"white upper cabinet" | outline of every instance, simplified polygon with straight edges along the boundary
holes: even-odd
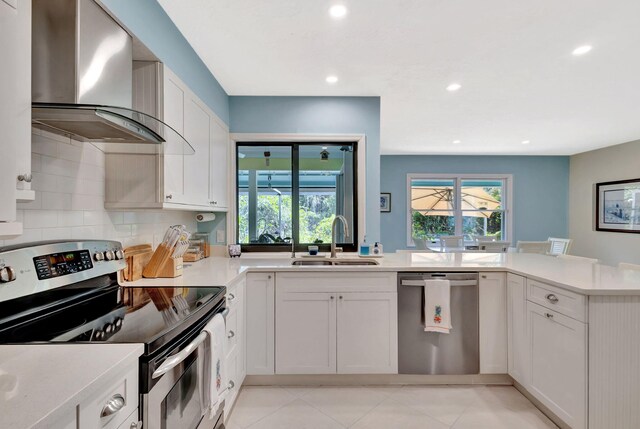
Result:
[[[133,72],[134,91],[133,108],[163,121],[185,138],[193,149],[189,148],[181,138],[172,133],[165,133],[166,141],[161,155],[147,154],[106,154],[106,191],[105,208],[110,209],[155,209],[162,208],[201,211],[226,211],[228,204],[228,171],[227,148],[229,135],[228,128],[199,97],[170,70],[162,64],[156,62],[134,61]]]
[[[34,194],[30,191],[31,159],[31,0],[25,0],[18,2],[0,2],[0,55],[2,62],[0,69],[0,155],[0,194],[3,198],[0,208],[0,236],[19,235],[22,231],[22,225],[16,222],[16,200],[33,200]],[[22,175],[22,180],[17,179]]]
[[[228,177],[229,171],[228,167],[229,163],[229,132],[226,126],[220,120],[215,117],[211,117],[210,126],[210,147],[209,152],[210,156],[209,163],[210,168],[209,173],[209,202],[211,206],[219,210],[228,209]]]

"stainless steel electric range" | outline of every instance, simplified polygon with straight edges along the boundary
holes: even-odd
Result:
[[[41,242],[0,248],[0,344],[49,343],[81,342],[86,343],[144,343],[144,353],[140,359],[140,411],[144,429],[200,429],[223,428],[222,410],[214,419],[205,414],[203,385],[204,355],[198,337],[205,325],[218,313],[226,314],[225,287],[205,286],[196,288],[126,287],[118,285],[117,272],[126,266],[123,257],[123,249],[118,241],[69,241]]]

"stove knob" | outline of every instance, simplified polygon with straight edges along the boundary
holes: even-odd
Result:
[[[113,251],[109,250],[109,251],[104,252],[105,259],[108,261],[111,261],[115,259],[115,255]]]
[[[95,332],[94,330],[94,339],[97,340],[103,340],[105,335],[104,336],[104,332],[100,330],[96,330]]]
[[[114,322],[114,326],[116,330],[120,330],[122,326],[123,320],[122,318],[116,318]]]
[[[103,261],[104,259],[104,254],[101,252],[96,252],[94,255],[94,260],[97,261]]]
[[[118,260],[122,259],[124,258],[124,254],[123,254],[122,250],[116,250],[115,253],[115,259]]]
[[[14,281],[16,278],[16,274],[15,270],[11,267],[7,266],[3,266],[5,267],[0,268],[0,283],[6,283]]]
[[[114,325],[110,323],[106,323],[103,327],[103,332],[104,330],[105,335],[109,335],[113,333],[114,329]]]

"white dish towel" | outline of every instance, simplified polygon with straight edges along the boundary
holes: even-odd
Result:
[[[425,322],[424,331],[429,332],[434,332],[448,334],[452,328],[451,324],[450,303],[450,280],[424,280],[424,308]]]
[[[216,314],[210,322],[204,327],[203,331],[207,333],[207,338],[204,343],[205,347],[204,360],[204,383],[203,390],[205,393],[203,400],[206,410],[208,410],[211,418],[215,416],[220,406],[225,399],[228,392],[225,368],[226,344],[226,326],[224,317],[220,314]]]

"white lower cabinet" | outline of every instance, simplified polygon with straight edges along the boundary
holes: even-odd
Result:
[[[499,272],[488,272],[479,274],[479,333],[480,367],[480,374],[504,374],[508,372],[507,309],[507,297],[506,274]]]
[[[229,286],[227,292],[227,307],[229,311],[226,318],[226,331],[227,338],[225,363],[225,367],[228,383],[229,393],[225,401],[225,415],[229,416],[234,405],[243,382],[246,375],[246,333],[245,328],[246,324],[245,320],[246,316],[246,281],[244,278],[239,281]]]
[[[246,277],[246,375],[267,375],[275,373],[275,294],[275,273],[248,273]]]
[[[521,276],[509,273],[507,276],[507,312],[508,344],[508,374],[520,384],[527,387],[528,381],[528,357],[529,353],[527,337],[527,321],[526,278]]]
[[[285,292],[276,294],[276,374],[325,374],[336,373],[336,321],[336,293],[310,293]]]
[[[530,370],[528,390],[572,428],[577,429],[587,428],[587,325],[581,322],[528,301],[528,335],[530,354]]]
[[[276,311],[275,354],[275,369],[277,374],[322,374],[397,373],[397,298],[395,276],[387,273],[327,273],[321,276],[281,273],[277,277],[275,307]]]

